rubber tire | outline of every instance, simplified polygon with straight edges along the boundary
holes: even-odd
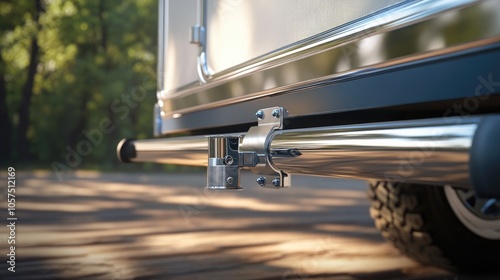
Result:
[[[391,243],[402,253],[415,260],[424,264],[435,266],[462,273],[470,273],[500,270],[497,256],[500,251],[500,240],[490,240],[478,236],[465,227],[458,219],[449,205],[443,187],[401,183],[371,182],[368,194],[371,201],[370,215],[374,219],[375,225],[385,239]]]

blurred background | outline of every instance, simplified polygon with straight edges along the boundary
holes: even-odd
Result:
[[[421,265],[404,256],[382,238],[369,214],[370,203],[366,194],[367,186],[365,181],[301,176],[294,177],[294,187],[279,193],[272,189],[257,188],[253,174],[243,177],[244,192],[211,192],[205,189],[206,176],[204,168],[146,164],[119,164],[115,148],[122,138],[153,138],[153,107],[156,100],[156,71],[158,27],[158,0],[0,0],[0,171],[11,165],[16,169],[16,187],[0,188],[4,208],[12,189],[16,190],[16,210],[2,211],[1,217],[18,217],[16,232],[3,224],[0,228],[0,251],[6,259],[6,239],[16,233],[17,275],[9,272],[4,258],[0,267],[0,279],[44,280],[73,279],[143,279],[245,279],[249,280],[302,279],[360,280],[365,279],[459,279],[447,271]],[[166,171],[188,171],[183,174],[162,174]],[[497,274],[487,279],[500,279]]]
[[[14,164],[18,167],[57,170],[70,170],[78,168],[112,170],[119,166],[115,151],[117,142],[124,137],[146,138],[152,136],[152,111],[156,98],[156,71],[158,0],[131,1],[75,0],[0,0],[0,132],[0,156],[2,165]],[[155,166],[149,165],[134,165],[129,168],[149,170]]]

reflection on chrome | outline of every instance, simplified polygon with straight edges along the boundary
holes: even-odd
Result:
[[[183,137],[181,138],[171,138],[143,140],[133,141],[133,144],[135,152],[135,157],[129,159],[133,162],[153,162],[165,164],[194,165],[193,166],[207,166],[207,139],[204,137]]]
[[[270,152],[286,149],[296,149],[302,154],[298,157],[281,157],[278,152],[272,159],[273,164],[278,168],[291,174],[295,173],[317,175],[378,179],[440,184],[445,181],[457,186],[469,186],[469,152],[472,142],[472,138],[477,127],[476,123],[470,123],[459,125],[445,125],[430,122],[421,126],[408,128],[398,127],[387,128],[382,125],[360,128],[355,127],[312,129],[308,129],[297,131],[281,131],[274,136],[270,148]]]
[[[446,119],[432,119],[366,124],[300,129],[278,130],[271,134],[266,145],[273,168],[289,174],[302,174],[359,178],[423,183],[440,185],[447,184],[459,187],[470,188],[473,175],[469,166],[474,155],[471,149],[479,127],[488,120],[499,121],[499,117],[491,116],[466,117],[460,124],[449,124]],[[128,140],[118,146],[118,153],[122,160],[136,162],[151,162],[186,165],[207,166],[208,150],[207,138],[203,136],[182,137],[144,140]],[[488,145],[496,145],[494,138]],[[243,133],[231,135],[243,137]],[[491,149],[487,146],[482,148]]]

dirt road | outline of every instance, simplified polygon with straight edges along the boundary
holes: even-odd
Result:
[[[477,279],[470,276],[455,275],[435,268],[422,266],[401,255],[380,237],[369,217],[365,183],[361,181],[312,177],[293,177],[293,188],[282,190],[257,188],[253,174],[244,174],[243,191],[234,192],[210,192],[204,190],[205,174],[158,175],[154,174],[104,174],[83,172],[66,175],[64,181],[58,181],[52,173],[18,173],[16,189],[16,273],[10,272],[6,263],[8,229],[4,225],[1,231],[2,269],[0,279],[242,279],[264,280],[277,279],[458,279]],[[499,275],[488,275],[481,279],[500,279]],[[2,198],[8,196],[3,187]]]

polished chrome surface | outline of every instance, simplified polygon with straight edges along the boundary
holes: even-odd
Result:
[[[500,204],[494,199],[477,198],[473,190],[464,191],[455,189],[450,186],[445,186],[445,195],[452,210],[463,225],[477,235],[490,240],[500,240],[500,218],[499,214],[500,208]],[[492,211],[488,213],[487,211]]]
[[[247,133],[243,137],[239,149],[241,153],[248,153],[255,154],[258,159],[257,164],[251,168],[252,172],[263,175],[272,175],[279,178],[278,185],[268,181],[263,185],[259,183],[259,185],[266,187],[290,187],[290,179],[288,175],[275,167],[271,163],[268,150],[273,132],[284,128],[284,120],[287,116],[288,113],[284,107],[272,107],[260,110],[256,113],[256,117],[258,120],[258,126],[254,126],[249,129]]]
[[[157,137],[161,136],[162,124],[162,120],[163,120],[162,116],[162,112],[159,104],[157,102],[154,106],[153,115],[153,133],[155,137]]]
[[[193,137],[161,138],[157,139],[140,140],[136,140],[131,143],[135,148],[136,157],[129,160],[132,162],[152,162],[166,164],[172,164],[196,166],[207,166],[207,157],[208,145],[206,137],[202,136],[195,136]]]
[[[469,151],[479,119],[471,119],[459,125],[449,125],[442,119],[425,121],[384,123],[362,126],[329,127],[318,129],[308,129],[281,131],[275,133],[270,146],[271,160],[274,165],[285,172],[316,175],[374,179],[404,182],[415,182],[441,185],[447,183],[457,186],[470,186],[469,177]],[[298,156],[291,156],[283,152],[292,149],[301,154]]]
[[[241,189],[240,184],[240,178],[239,155],[238,147],[240,138],[237,136],[208,136],[208,157],[207,180],[207,189],[218,190],[236,190]]]
[[[199,45],[203,45],[205,41],[205,28],[202,26],[196,25],[191,28],[190,41],[190,43]]]
[[[307,40],[226,71],[214,74],[208,83],[179,91],[165,92],[159,96],[164,102],[165,118],[170,118],[175,114],[180,115],[197,110],[212,108],[291,91],[312,88],[340,81],[364,76],[399,64],[431,58],[438,58],[472,48],[490,45],[500,41],[500,6],[498,1],[464,1],[411,1],[394,9],[387,10],[321,34],[311,40]]]
[[[250,130],[245,134],[212,136],[208,139],[235,139],[239,137],[247,138],[247,142],[240,142],[236,154],[236,143],[232,144],[232,152],[228,153],[227,144],[222,145],[220,141],[212,143],[210,151],[206,137],[185,137],[132,141],[133,153],[127,153],[127,160],[134,162],[150,162],[206,166],[208,157],[215,166],[233,165],[240,168],[247,167],[251,169],[264,162],[276,172],[264,182],[266,186],[272,186],[278,182],[283,186],[288,185],[290,177],[279,177],[275,174],[300,174],[371,179],[439,185],[450,185],[467,189],[471,188],[469,162],[472,142],[478,128],[488,116],[462,118],[458,119],[431,119],[380,123],[357,125],[285,130],[267,130],[266,135]],[[214,172],[219,187],[232,181],[228,177],[235,177],[221,169]],[[264,114],[272,117],[273,108],[263,110]],[[251,155],[256,157],[247,162],[242,157]],[[492,207],[485,203],[482,207],[487,211]]]

